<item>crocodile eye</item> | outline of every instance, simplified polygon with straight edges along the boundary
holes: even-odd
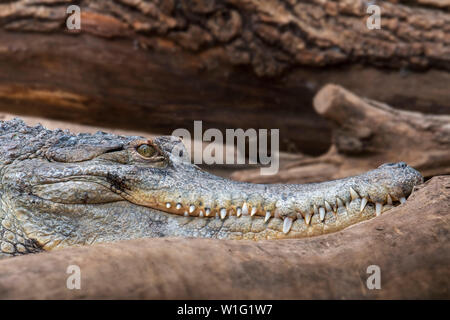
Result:
[[[149,158],[153,156],[157,153],[157,150],[152,146],[148,144],[143,144],[139,146],[136,149],[138,153],[144,157]]]

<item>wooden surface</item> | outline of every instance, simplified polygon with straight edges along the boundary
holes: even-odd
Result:
[[[367,30],[365,1],[290,1],[270,0],[178,1],[168,0],[152,2],[120,0],[112,1],[100,0],[66,1],[50,0],[39,2],[16,0],[0,4],[0,111],[47,117],[93,125],[169,134],[177,127],[192,129],[194,120],[204,120],[204,128],[280,128],[282,150],[307,152],[316,155],[325,152],[330,146],[330,126],[313,111],[312,100],[316,92],[327,83],[337,83],[360,95],[385,102],[398,108],[450,115],[448,92],[450,61],[450,17],[447,4],[437,1],[384,1],[379,3],[382,13],[382,30]],[[70,3],[80,4],[82,14],[82,30],[69,33],[65,28],[66,8]]]
[[[415,191],[405,204],[385,213],[380,217],[352,226],[340,232],[306,239],[261,241],[158,238],[134,240],[76,248],[12,258],[0,261],[0,299],[109,299],[113,298],[140,299],[411,299],[450,299],[450,229],[450,176],[440,176],[432,179]],[[66,283],[68,275],[66,271],[69,265],[78,265],[81,270],[81,290],[67,290]],[[379,265],[381,273],[381,290],[369,290],[365,284],[369,275],[366,269],[371,265]]]

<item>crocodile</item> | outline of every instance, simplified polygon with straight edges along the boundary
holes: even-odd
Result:
[[[254,184],[235,181],[213,175],[192,164],[181,139],[173,136],[163,136],[152,139],[142,137],[116,135],[103,132],[73,134],[66,130],[49,130],[40,125],[32,127],[17,119],[0,122],[0,258],[75,246],[146,237],[199,237],[221,239],[275,239],[308,237],[337,231],[354,224],[377,216],[405,202],[415,186],[423,182],[421,174],[405,163],[389,163],[357,176],[327,182],[304,184]]]

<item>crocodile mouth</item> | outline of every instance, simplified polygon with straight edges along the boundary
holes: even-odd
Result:
[[[387,164],[361,175],[327,182],[298,185],[294,184],[283,185],[279,184],[269,185],[252,184],[224,179],[202,172],[201,177],[202,185],[200,186],[192,179],[190,188],[186,190],[186,183],[179,183],[183,186],[180,190],[171,185],[170,192],[163,189],[150,192],[139,190],[128,190],[122,196],[130,202],[182,217],[200,219],[214,219],[234,227],[237,231],[245,224],[273,230],[284,235],[295,236],[318,234],[339,230],[349,225],[375,217],[405,202],[415,186],[424,181],[419,172],[403,163],[395,164]]]
[[[360,214],[362,220],[375,216],[379,216],[383,213],[407,201],[405,196],[398,198],[387,193],[385,202],[375,202],[367,197],[360,197],[357,191],[350,187],[349,191],[350,197],[350,201],[344,201],[340,198],[336,197],[334,202],[329,202],[325,199],[322,205],[312,205],[308,211],[293,210],[290,215],[284,215],[277,209],[264,211],[261,204],[248,202],[244,202],[240,205],[231,205],[227,207],[217,208],[211,208],[200,205],[196,206],[192,204],[183,204],[179,202],[167,202],[164,204],[155,204],[148,206],[157,210],[186,217],[205,218],[214,218],[223,220],[234,217],[237,218],[248,216],[263,220],[267,224],[274,218],[283,220],[283,233],[289,233],[294,222],[302,223],[307,226],[311,225],[312,221],[317,222],[328,223],[330,219],[334,219],[338,218],[338,213],[341,215],[349,215],[349,212],[355,212]]]

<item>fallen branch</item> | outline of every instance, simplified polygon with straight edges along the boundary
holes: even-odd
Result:
[[[318,157],[305,157],[282,168],[278,174],[270,176],[259,176],[259,170],[244,170],[235,172],[232,177],[237,180],[262,183],[285,182],[298,183],[329,180],[357,174],[374,168],[384,163],[404,161],[418,170],[426,177],[442,174],[450,174],[450,116],[444,115],[428,115],[416,112],[398,110],[376,101],[361,98],[339,86],[333,85],[326,85],[316,96],[314,100],[314,107],[317,112],[332,123],[332,146],[326,154]]]

